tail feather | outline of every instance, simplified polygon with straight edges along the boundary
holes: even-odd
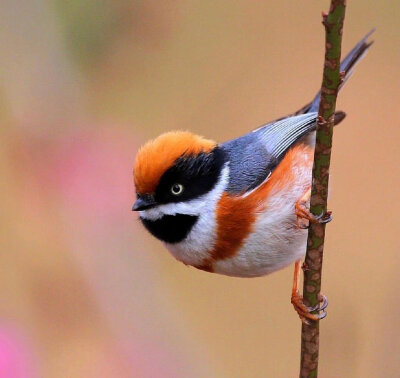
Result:
[[[376,29],[372,29],[346,56],[341,63],[340,67],[340,71],[345,73],[343,80],[338,90],[340,90],[352,74],[356,65],[360,62],[367,52],[370,47],[374,41],[368,42],[368,39],[375,30]],[[295,114],[301,114],[310,112],[314,112],[318,111],[319,104],[320,100],[320,92],[318,92],[313,101],[298,110]],[[343,116],[339,122],[344,118]]]
[[[372,29],[356,46],[352,49],[341,63],[340,70],[345,72],[344,79],[340,87],[341,88],[352,74],[356,65],[360,62],[367,52],[369,48],[375,41],[367,41],[373,32],[374,33],[375,29]]]
[[[356,65],[360,62],[367,52],[374,41],[369,42],[367,41],[370,36],[376,29],[372,29],[346,56],[341,63],[340,67],[340,71],[344,73],[343,81],[339,87],[339,91],[340,90],[352,74]],[[284,117],[279,118],[274,121],[275,122],[279,121],[285,118],[302,114],[313,112],[318,112],[318,110],[320,99],[320,90],[313,100],[305,105],[301,108],[295,112]],[[345,117],[346,113],[342,111],[336,111],[334,117],[334,124],[336,125],[340,123]]]

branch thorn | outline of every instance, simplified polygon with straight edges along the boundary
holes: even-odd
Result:
[[[325,126],[328,122],[320,115],[318,115],[317,120],[318,125],[323,126]]]
[[[322,18],[322,24],[325,26],[327,26],[327,20],[328,14],[324,11],[321,12]]]
[[[303,272],[307,271],[311,270],[310,269],[307,263],[304,261],[301,267],[303,271]]]

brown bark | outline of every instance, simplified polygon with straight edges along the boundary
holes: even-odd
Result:
[[[327,212],[327,202],[330,159],[331,154],[334,116],[337,95],[340,83],[340,62],[342,35],[346,4],[346,0],[331,0],[329,14],[323,14],[323,23],[326,33],[325,57],[321,96],[319,107],[314,159],[312,189],[310,203],[310,212],[317,216]],[[309,306],[314,306],[320,302],[321,277],[325,232],[325,224],[319,223],[311,223],[309,229],[305,262],[303,293],[304,303]],[[308,324],[303,324],[301,336],[301,362],[300,377],[317,377],[318,373],[319,341],[319,320]]]

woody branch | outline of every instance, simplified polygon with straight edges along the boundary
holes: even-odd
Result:
[[[328,14],[323,13],[323,24],[325,28],[325,58],[317,125],[310,205],[310,212],[316,216],[327,213],[327,203],[330,159],[331,155],[333,129],[337,95],[341,79],[340,70],[341,47],[343,27],[346,5],[346,0],[331,0],[330,9]],[[303,294],[305,305],[314,306],[320,302],[321,277],[325,232],[325,224],[319,223],[310,223],[308,235],[304,275]],[[303,324],[301,336],[301,362],[300,377],[317,377],[318,371],[319,343],[319,321],[308,324]]]

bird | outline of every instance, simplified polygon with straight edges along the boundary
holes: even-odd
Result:
[[[301,261],[304,256],[309,222],[328,222],[332,219],[330,211],[316,218],[309,210],[315,137],[320,96],[319,91],[312,101],[294,113],[268,123],[242,136],[222,143],[185,131],[169,131],[146,143],[138,150],[134,163],[133,174],[136,197],[132,210],[138,212],[140,221],[148,232],[164,243],[167,250],[178,260],[187,265],[206,271],[236,277],[255,277],[264,276],[295,263],[295,270],[291,300],[303,323],[324,318],[327,301],[323,296],[319,308],[306,307],[298,290],[298,284]],[[357,63],[363,58],[373,42],[368,41],[372,29],[351,51],[340,64],[341,78],[340,89],[351,75]],[[345,117],[345,112],[337,111],[334,116],[334,125],[340,123]]]

